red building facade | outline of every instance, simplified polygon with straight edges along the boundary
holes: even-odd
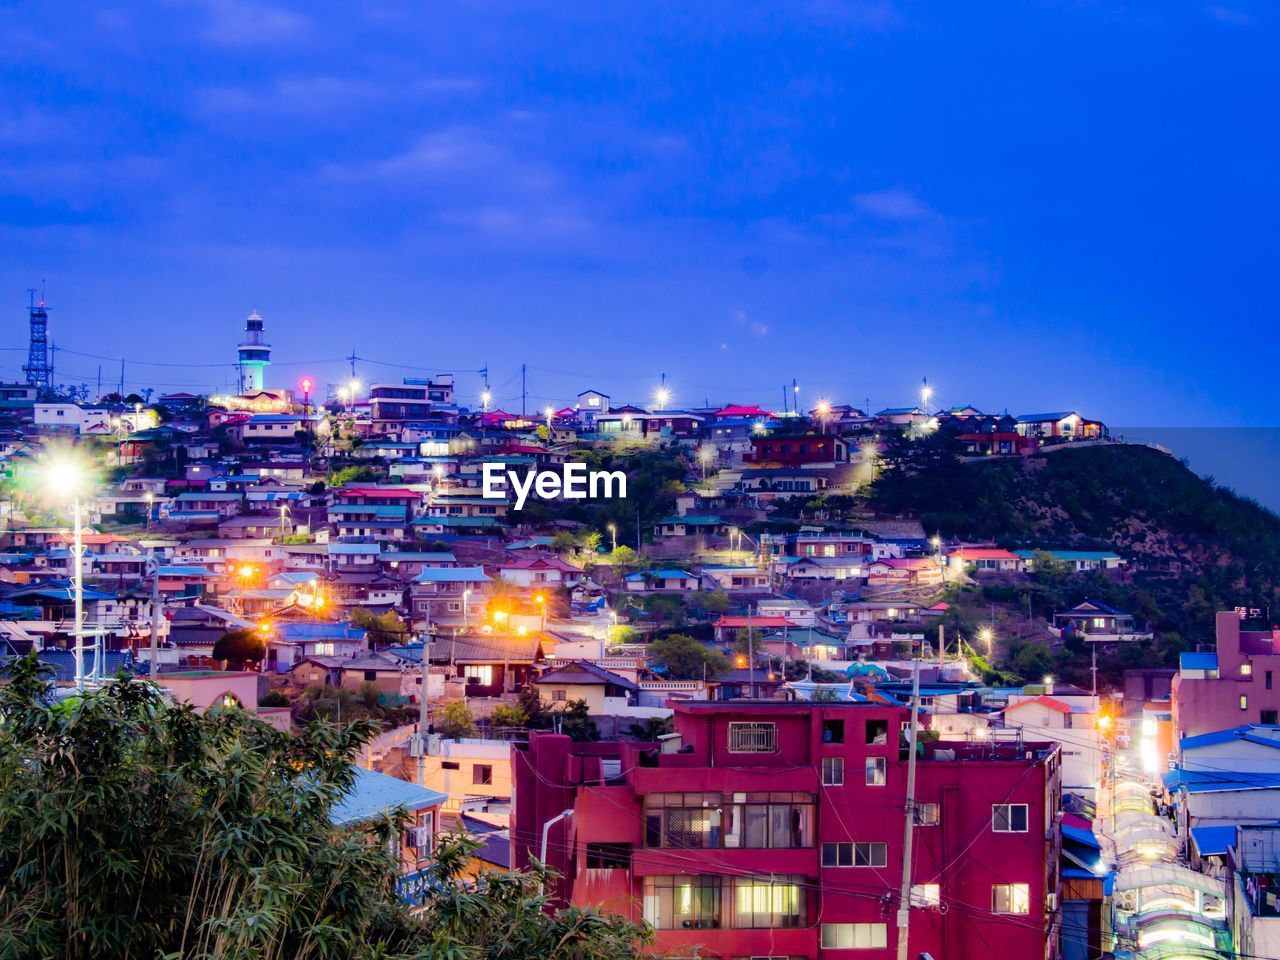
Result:
[[[676,736],[662,744],[574,743],[564,736],[538,733],[513,749],[513,854],[518,867],[538,856],[546,827],[547,862],[560,872],[559,896],[582,905],[599,905],[657,928],[657,951],[672,956],[728,960],[759,957],[887,960],[896,955],[896,907],[901,876],[907,761],[900,739],[909,714],[901,707],[877,704],[741,701],[676,704]],[[920,745],[909,956],[929,952],[937,960],[993,955],[1004,960],[1054,958],[1058,941],[1060,776],[1057,745],[1048,743],[984,745],[935,741]]]

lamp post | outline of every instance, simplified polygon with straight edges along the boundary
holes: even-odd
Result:
[[[658,412],[662,411],[671,398],[671,391],[663,385],[656,390],[654,396],[656,408]]]
[[[69,457],[52,460],[44,469],[46,483],[55,496],[65,499],[70,498],[73,513],[72,582],[74,609],[73,634],[76,682],[77,690],[83,694],[86,680],[84,666],[83,626],[83,566],[84,546],[83,541],[81,495],[85,480],[85,471],[79,462]],[[95,672],[98,665],[95,661]]]
[[[462,608],[464,624],[463,622],[464,633],[466,632],[469,626],[469,613],[468,609],[469,597],[473,591],[469,588],[463,590],[463,601]]]
[[[704,484],[707,478],[707,469],[708,465],[715,455],[715,451],[712,447],[704,446],[698,450],[698,457],[701,467],[701,478]]]
[[[543,411],[546,420],[547,438],[547,446],[550,448],[552,441],[554,410],[549,404]]]
[[[546,599],[544,595],[540,593],[535,596],[535,601],[538,605],[540,609],[540,631],[545,631],[546,627]]]
[[[831,405],[828,400],[822,399],[817,402],[816,409],[821,426],[821,432],[825,435],[827,431],[827,423],[831,410]]]
[[[616,555],[617,547],[617,529],[616,524],[611,522],[607,525],[607,529],[611,536],[612,546],[612,550]]]
[[[150,533],[152,519],[154,500],[154,494],[149,491],[145,493],[144,498],[147,506],[146,511],[146,531]]]
[[[929,412],[928,408],[929,402],[933,394],[933,388],[926,383],[922,385],[920,392],[922,408],[923,413],[927,417]]]
[[[481,392],[482,412],[486,414],[488,413],[489,403],[491,402],[492,396],[491,392],[487,389]]]

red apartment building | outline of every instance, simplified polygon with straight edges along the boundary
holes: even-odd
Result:
[[[897,949],[896,909],[901,878],[907,759],[898,740],[910,714],[902,707],[882,704],[741,701],[675,704],[676,735],[659,744],[575,743],[563,735],[533,733],[527,745],[513,746],[513,853],[516,866],[527,867],[546,837],[547,862],[560,873],[559,896],[580,905],[599,905],[657,928],[656,954],[709,960],[800,960],[890,960]],[[1033,960],[1058,956],[1060,772],[1058,746],[1051,743],[1000,743],[996,747],[934,741],[920,746],[909,957]]]
[[[1280,628],[1265,630],[1242,630],[1240,613],[1233,611],[1219,611],[1216,616],[1216,650],[1181,653],[1179,670],[1172,680],[1172,717],[1175,740],[1250,724],[1280,724]]]

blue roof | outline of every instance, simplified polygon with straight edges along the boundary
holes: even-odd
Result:
[[[362,517],[372,516],[379,519],[398,520],[404,521],[407,516],[407,508],[403,505],[338,504],[328,508],[329,517],[350,515]]]
[[[1236,836],[1236,824],[1195,827],[1190,830],[1191,838],[1201,856],[1224,855],[1235,842]]]
[[[1021,423],[1026,423],[1050,421],[1057,421],[1073,415],[1075,411],[1067,411],[1063,412],[1040,413],[1020,415],[1015,417],[1016,422]]]
[[[1019,549],[1011,552],[1024,559],[1030,559],[1038,552],[1043,552],[1057,559],[1068,560],[1092,560],[1119,559],[1119,555],[1111,551],[1064,550],[1052,549]]]
[[[654,569],[656,570],[641,571],[627,575],[624,580],[642,580],[648,577],[652,577],[662,579],[681,579],[683,578],[694,579],[693,575],[686,571],[675,569]]]
[[[327,551],[330,555],[335,554],[378,554],[382,553],[380,543],[357,543],[329,542]]]
[[[1250,724],[1185,738],[1180,741],[1180,750],[1185,751],[1237,741],[1255,743],[1275,749],[1280,749],[1280,740],[1254,732],[1260,730],[1265,731],[1269,730],[1276,731],[1280,729],[1272,725]]]
[[[488,526],[498,526],[499,522],[496,517],[490,516],[429,516],[417,518],[412,522],[416,526],[432,526],[432,525],[465,527]]]
[[[206,568],[201,566],[180,565],[164,566],[159,568],[159,576],[179,576],[186,577],[209,576],[210,572]]]
[[[1095,835],[1092,831],[1086,830],[1063,823],[1061,826],[1061,831],[1063,838],[1100,850],[1101,846]]]
[[[274,631],[274,638],[286,642],[299,642],[309,640],[363,640],[367,631],[343,622],[306,622],[276,621],[272,624]]]
[[[452,552],[446,551],[388,551],[382,555],[385,562],[409,561],[454,562],[456,558]]]
[[[1180,668],[1195,670],[1218,670],[1217,652],[1185,652],[1180,655]]]
[[[356,766],[354,784],[330,809],[330,820],[336,826],[348,826],[375,819],[399,809],[412,812],[441,805],[447,797],[442,793],[420,787],[407,781]]]
[[[1162,775],[1164,784],[1172,793],[1181,789],[1190,794],[1266,789],[1267,790],[1280,790],[1280,774],[1253,773],[1241,771],[1199,771],[1176,768]]]
[[[413,582],[441,582],[445,583],[464,582],[488,582],[492,579],[485,574],[481,566],[472,567],[440,568],[425,568],[416,575]]]

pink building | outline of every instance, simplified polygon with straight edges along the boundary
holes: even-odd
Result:
[[[258,673],[246,671],[186,670],[174,672],[162,672],[157,675],[157,683],[178,701],[191,704],[198,714],[215,707],[232,707],[242,709],[277,728],[287,732],[291,727],[290,711],[288,707],[258,707]]]
[[[1219,611],[1216,617],[1216,652],[1182,653],[1179,669],[1172,682],[1172,708],[1174,736],[1178,739],[1232,728],[1247,724],[1277,724],[1280,713],[1280,640],[1280,629],[1242,631],[1240,614],[1233,611]]]
[[[599,905],[657,928],[657,953],[722,960],[755,957],[888,960],[895,956],[907,765],[900,735],[908,710],[883,704],[738,701],[675,704],[676,739],[655,743],[574,743],[565,736],[533,732],[527,745],[514,745],[513,855],[517,867],[538,856],[545,830],[548,863],[561,873],[558,895],[579,905]],[[1002,743],[995,748],[937,741],[920,745],[915,815],[909,956],[1057,958],[1060,926],[1059,749],[1051,743]]]

